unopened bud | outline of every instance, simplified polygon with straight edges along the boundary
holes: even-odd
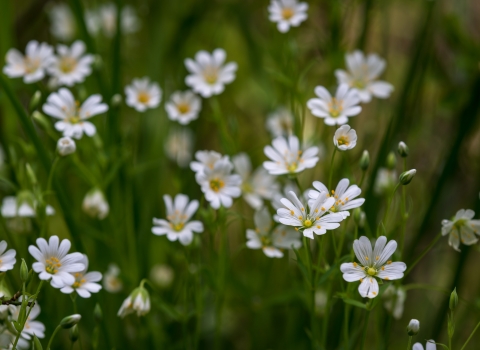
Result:
[[[409,184],[412,180],[416,173],[416,169],[411,169],[411,170],[404,172],[400,175],[399,180],[402,185],[405,185]]]
[[[370,161],[369,152],[366,150],[364,150],[360,159],[360,160],[359,164],[362,171],[366,171],[369,166]]]
[[[68,329],[72,327],[77,324],[81,319],[81,315],[79,314],[73,314],[62,319],[60,323],[60,326],[65,329]]]
[[[390,152],[387,157],[387,160],[386,165],[389,170],[391,170],[395,169],[396,165],[396,158],[394,152]]]
[[[404,158],[408,156],[409,152],[409,149],[407,145],[402,141],[400,143],[399,141],[398,147],[397,149],[400,156]]]
[[[111,103],[110,103],[112,107],[118,107],[120,106],[122,102],[122,98],[121,94],[114,94],[111,99]]]
[[[26,263],[24,259],[22,257],[21,261],[22,259],[20,270],[20,278],[23,283],[26,283],[28,279],[29,275],[28,268]]]
[[[95,70],[101,70],[103,66],[103,61],[100,55],[94,55],[94,60],[92,65]]]
[[[453,292],[451,293],[449,303],[449,307],[452,312],[456,307],[458,303],[458,295],[455,288]]]
[[[412,319],[409,323],[407,327],[407,332],[409,336],[413,336],[418,334],[420,327],[420,323],[418,320],[414,319]]]
[[[68,137],[63,137],[58,140],[57,145],[57,149],[58,153],[62,156],[65,156],[74,153],[76,150],[76,144],[74,140],[72,138]]]
[[[74,343],[78,340],[79,336],[79,334],[78,325],[75,325],[70,329],[69,334],[70,340]]]
[[[103,313],[99,304],[97,303],[94,308],[94,318],[97,323],[101,322],[103,318]]]
[[[29,179],[33,186],[37,184],[37,179],[35,174],[33,170],[30,165],[30,164],[27,163],[26,166],[27,175]]]
[[[33,349],[36,350],[43,350],[43,348],[40,341],[37,337],[38,336],[34,335],[33,340],[33,346],[34,344]]]
[[[38,89],[33,95],[30,101],[29,108],[30,106],[30,111],[36,110],[39,104],[40,104],[42,95],[40,91]]]

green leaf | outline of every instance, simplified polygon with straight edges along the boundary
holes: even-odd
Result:
[[[346,298],[344,298],[343,301],[347,304],[349,304],[363,309],[368,310],[367,305],[363,303],[352,299]]]

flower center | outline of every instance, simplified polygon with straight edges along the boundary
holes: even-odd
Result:
[[[311,227],[313,223],[312,222],[310,219],[308,219],[303,222],[303,226],[307,227]]]
[[[180,114],[185,114],[189,112],[190,110],[190,105],[187,103],[181,103],[177,105],[177,108]]]
[[[282,13],[281,13],[284,20],[288,20],[293,17],[294,13],[293,9],[287,7],[282,9]]]
[[[29,73],[29,74],[34,72],[39,68],[40,64],[40,59],[38,58],[32,58],[28,56],[26,56],[24,60],[25,68],[26,72]]]
[[[69,73],[73,71],[76,67],[77,66],[77,62],[74,58],[70,57],[62,57],[60,60],[59,65],[59,69],[64,73]]]
[[[366,83],[362,80],[355,80],[351,83],[352,87],[362,90],[366,88]]]
[[[206,82],[211,85],[217,82],[218,78],[218,68],[214,67],[206,67],[204,70],[203,75]]]
[[[293,173],[297,170],[298,166],[296,162],[294,162],[292,163],[287,166],[287,170],[292,173]]]
[[[82,286],[86,281],[83,277],[84,277],[82,273],[75,273],[74,276],[76,280],[72,286],[74,288],[78,288]]]
[[[252,193],[253,191],[254,190],[252,185],[248,182],[243,182],[241,188],[242,186],[242,192],[247,193]]]
[[[210,180],[210,188],[215,192],[219,192],[225,185],[224,181],[221,180],[217,178]]]
[[[333,118],[337,118],[343,110],[343,101],[341,100],[337,100],[336,98],[332,98],[332,101],[328,104],[330,116]]]
[[[261,236],[260,241],[261,239],[262,246],[270,246],[272,245],[272,241],[270,237],[266,236]]]
[[[59,271],[58,270],[62,265],[57,257],[50,257],[50,258],[45,260],[46,267],[45,268],[46,272],[50,273],[51,274],[55,274]]]
[[[349,141],[348,137],[343,135],[341,136],[337,139],[338,146],[339,145],[344,145],[348,146],[350,142]]]
[[[367,272],[367,274],[371,276],[375,276],[377,272],[376,269],[375,269],[371,267],[369,267],[366,272]]]
[[[138,93],[138,102],[144,104],[148,103],[150,99],[150,95],[146,92],[144,91],[142,91]]]
[[[181,222],[174,224],[172,222],[171,226],[176,232],[177,230],[177,232],[182,230],[184,226],[184,223],[182,222]]]

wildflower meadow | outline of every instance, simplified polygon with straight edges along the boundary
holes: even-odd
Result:
[[[109,349],[174,349],[457,350],[480,349],[480,244],[480,6],[475,0],[242,0],[21,0],[5,0],[0,5],[0,245],[0,349]]]

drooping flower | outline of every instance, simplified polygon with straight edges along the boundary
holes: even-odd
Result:
[[[226,52],[222,49],[215,49],[212,54],[202,50],[196,53],[195,60],[188,58],[185,61],[186,67],[190,74],[185,79],[185,83],[195,91],[205,98],[211,97],[213,95],[217,95],[223,92],[226,84],[231,83],[235,78],[235,73],[237,69],[237,64],[234,62],[224,64],[226,57]]]
[[[41,339],[45,337],[45,325],[41,322],[36,319],[40,313],[41,309],[36,301],[32,308],[26,321],[23,329],[21,333],[21,337],[29,342],[34,336]],[[8,306],[12,321],[18,321],[21,306],[10,305]],[[24,296],[20,296],[18,300],[22,301],[23,297]]]
[[[365,57],[362,51],[357,50],[352,53],[346,54],[345,59],[348,70],[348,72],[340,69],[336,70],[335,73],[339,84],[347,84],[358,91],[358,96],[362,102],[367,103],[371,101],[372,96],[379,98],[388,98],[394,89],[390,83],[378,80],[378,78],[384,70],[386,65],[385,61],[376,54],[370,54]]]
[[[70,294],[75,291],[80,297],[85,298],[89,298],[91,295],[91,293],[96,293],[100,291],[102,287],[99,283],[95,283],[101,281],[102,277],[102,273],[95,271],[87,272],[89,263],[88,257],[83,253],[83,258],[79,261],[86,267],[81,271],[73,273],[71,274],[75,277],[75,281],[72,285],[68,285],[62,288],[61,291],[66,294]]]
[[[406,292],[404,288],[400,287],[396,288],[392,283],[385,291],[382,296],[384,300],[384,305],[387,310],[391,313],[396,320],[401,319],[404,309],[404,305],[406,298]]]
[[[397,247],[396,241],[392,240],[387,244],[387,238],[381,235],[377,240],[373,249],[370,241],[367,237],[363,236],[353,242],[353,248],[356,256],[360,263],[344,263],[339,267],[343,274],[344,280],[348,282],[361,281],[358,290],[362,297],[374,298],[378,295],[379,289],[377,278],[389,281],[402,278],[406,269],[406,264],[402,262],[393,262],[389,260],[395,251]]]
[[[333,205],[327,209],[332,213],[338,213],[342,215],[344,219],[350,215],[349,210],[359,207],[365,202],[365,198],[357,198],[361,193],[361,189],[356,185],[349,186],[349,180],[344,177],[338,184],[335,190],[330,193],[325,185],[318,181],[313,181],[313,187],[317,190],[311,190],[309,193],[309,204],[316,200],[319,195],[323,193],[327,196],[335,199]]]
[[[85,54],[86,48],[84,42],[77,40],[69,47],[65,45],[57,45],[57,52],[58,56],[54,56],[52,63],[48,68],[48,72],[54,78],[57,85],[73,86],[74,84],[83,82],[86,77],[90,75],[92,71],[91,66],[94,60],[93,54]]]
[[[28,84],[36,82],[44,78],[46,73],[47,68],[51,65],[54,59],[53,49],[50,45],[33,40],[26,45],[25,56],[16,49],[13,48],[8,51],[6,55],[6,60],[7,64],[3,67],[3,73],[12,78],[23,77],[24,83]]]
[[[150,108],[151,109],[157,108],[160,103],[162,95],[162,91],[157,83],[153,82],[152,83],[148,77],[144,77],[140,79],[133,79],[131,84],[125,87],[126,100],[126,104],[140,112],[143,112]]]
[[[233,202],[233,198],[238,198],[241,194],[241,188],[242,180],[239,174],[231,174],[233,166],[228,157],[226,156],[215,162],[212,169],[207,166],[200,172],[195,173],[197,182],[201,187],[206,199],[214,209],[218,209],[222,206],[228,208],[232,206]]]
[[[60,120],[55,123],[55,127],[58,131],[63,132],[63,136],[70,137],[77,139],[81,139],[84,133],[91,137],[96,133],[96,128],[88,119],[96,115],[104,113],[108,110],[108,105],[101,103],[102,99],[101,95],[96,94],[89,97],[79,106],[71,92],[65,88],[61,88],[57,93],[53,93],[48,96],[47,101],[43,106],[43,111],[48,115]]]
[[[476,235],[480,235],[480,220],[472,220],[475,214],[473,210],[467,209],[460,209],[456,214],[452,220],[442,220],[442,236],[449,235],[449,245],[456,250],[459,251],[460,242],[466,245],[472,245],[478,242]]]
[[[133,290],[131,294],[125,299],[120,308],[117,315],[122,318],[131,313],[136,312],[138,317],[146,315],[150,310],[151,305],[150,301],[150,297],[148,292],[142,285]]]
[[[246,246],[251,249],[262,249],[266,256],[272,258],[283,258],[283,249],[300,248],[302,244],[300,240],[300,234],[296,231],[290,228],[280,225],[279,225],[272,229],[272,220],[267,208],[265,207],[255,212],[254,221],[256,228],[255,230],[247,229],[246,233],[247,241]]]
[[[170,241],[174,241],[179,240],[182,245],[189,245],[193,240],[193,236],[194,232],[199,233],[203,232],[203,223],[199,221],[189,221],[195,213],[199,206],[199,202],[196,200],[189,201],[189,197],[183,194],[177,194],[172,203],[172,198],[168,195],[163,196],[166,206],[167,220],[154,218],[153,221],[152,233],[159,235],[166,235]]]
[[[287,196],[291,199],[283,198],[281,201],[284,207],[277,210],[277,214],[281,223],[288,226],[293,226],[301,230],[304,236],[314,240],[313,234],[321,235],[325,234],[327,230],[332,230],[338,228],[343,218],[342,214],[332,213],[328,213],[329,208],[334,204],[335,199],[331,197],[327,197],[327,193],[321,193],[311,204],[308,208],[300,201],[295,193],[292,190]]]
[[[437,350],[436,344],[434,340],[428,340],[426,344],[426,346],[425,350]],[[424,350],[424,348],[422,344],[417,342],[417,343],[414,344],[412,350]]]
[[[50,19],[51,24],[50,31],[53,36],[59,40],[67,42],[73,39],[76,33],[76,24],[74,16],[70,8],[67,4],[63,3],[54,3],[50,8],[48,12]]]
[[[269,20],[277,23],[277,27],[280,32],[284,33],[289,31],[290,27],[298,27],[300,23],[306,20],[307,16],[308,4],[304,2],[299,2],[296,0],[272,0],[268,8],[269,14]]]
[[[235,170],[242,178],[242,195],[245,200],[253,209],[258,210],[263,206],[263,199],[269,200],[273,199],[274,194],[278,191],[279,187],[275,180],[275,178],[271,175],[262,167],[257,168],[252,174],[252,167],[250,159],[246,153],[240,153],[232,158],[232,162]]]
[[[68,137],[63,137],[58,140],[57,145],[57,149],[58,153],[62,156],[66,156],[75,152],[76,150],[76,146],[75,142],[72,138]]]
[[[191,91],[184,91],[186,92],[177,91],[172,94],[169,101],[165,104],[165,108],[168,114],[170,120],[174,121],[178,121],[180,124],[185,125],[189,124],[191,121],[197,119],[202,106],[201,99]]]
[[[16,262],[16,251],[13,249],[5,250],[7,249],[7,245],[6,241],[2,240],[1,242],[0,240],[0,273],[3,272],[13,269],[14,265]]]
[[[29,253],[38,261],[32,264],[33,270],[38,273],[41,280],[50,280],[51,285],[55,288],[62,288],[65,286],[71,285],[75,282],[75,278],[71,273],[79,272],[85,269],[85,265],[81,261],[84,256],[80,253],[73,253],[67,254],[70,249],[72,243],[67,239],[63,239],[60,243],[58,236],[51,236],[48,242],[43,238],[36,239],[37,246],[30,245],[28,249]]]
[[[187,166],[190,162],[192,157],[193,140],[194,136],[190,129],[184,128],[179,129],[174,129],[168,133],[167,139],[165,140],[164,149],[167,156],[171,160],[176,162],[179,166],[183,168]]]
[[[282,136],[287,137],[293,134],[294,119],[293,116],[289,110],[285,108],[280,108],[267,116],[266,127],[271,134],[273,138]]]
[[[296,136],[292,135],[287,138],[279,137],[273,140],[272,143],[273,147],[269,145],[264,148],[264,154],[272,161],[265,161],[263,164],[264,167],[271,175],[293,174],[301,172],[308,168],[313,168],[319,160],[317,156],[319,150],[318,147],[310,147],[303,151],[300,147],[299,141]]]
[[[108,216],[109,212],[109,205],[102,191],[98,188],[94,188],[88,192],[84,198],[82,204],[82,208],[85,213],[92,217],[97,219],[102,220]]]
[[[122,290],[123,288],[123,283],[119,276],[120,275],[120,271],[119,267],[115,264],[110,264],[107,271],[104,275],[103,278],[103,286],[106,291],[110,293],[116,293]]]
[[[355,89],[350,89],[347,84],[340,84],[337,89],[335,97],[332,97],[328,90],[322,86],[317,86],[314,91],[318,98],[313,98],[307,101],[307,105],[313,115],[320,118],[324,118],[325,125],[342,125],[348,123],[348,117],[352,117],[358,115],[362,109],[359,105],[360,101],[358,93]]]
[[[333,138],[334,145],[340,150],[344,151],[346,150],[353,149],[356,145],[357,139],[357,135],[355,130],[348,125],[343,125],[337,129]]]

